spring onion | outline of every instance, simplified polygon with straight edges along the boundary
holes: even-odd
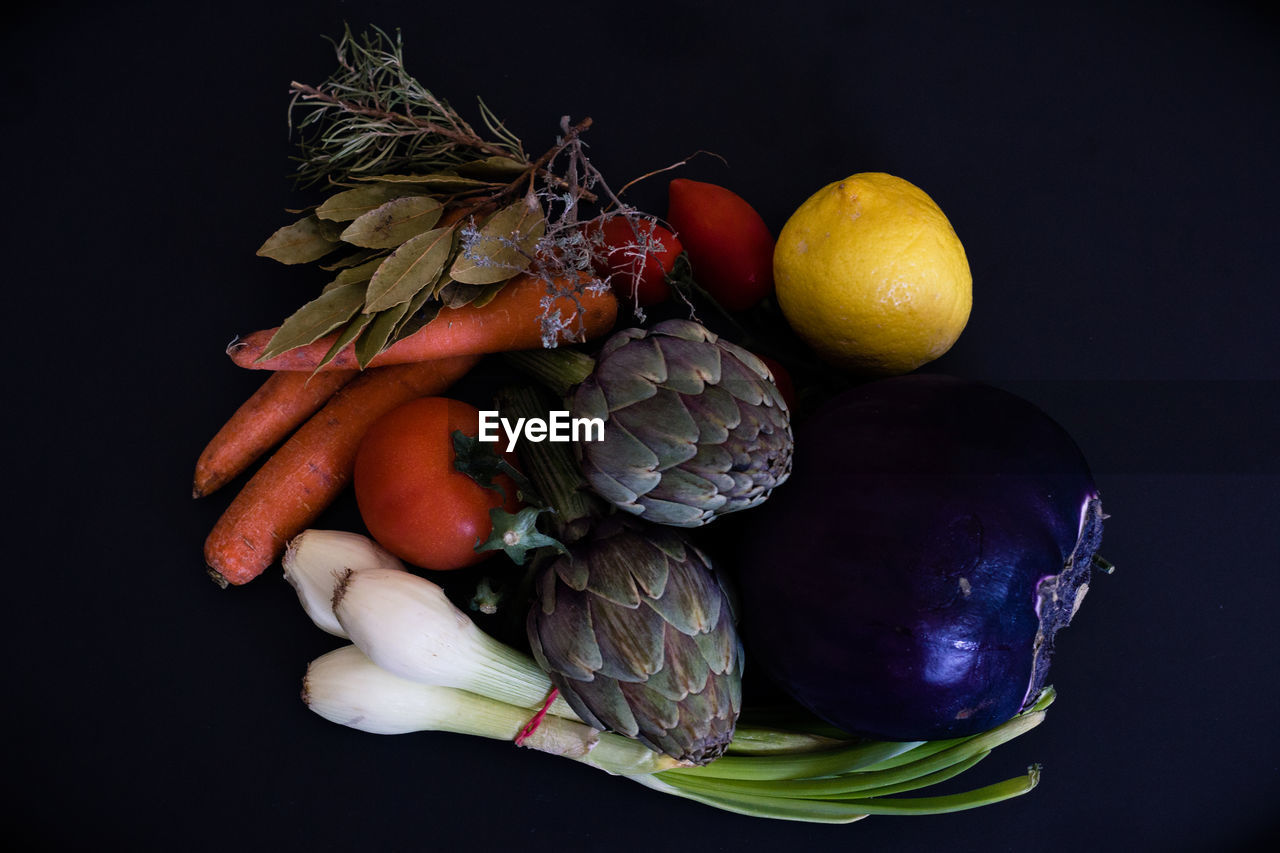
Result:
[[[351,644],[325,654],[311,663],[303,680],[303,701],[312,711],[333,722],[375,734],[401,734],[420,731],[443,731],[512,741],[528,722],[529,710],[455,688],[424,684],[398,677],[376,665],[358,648]],[[601,732],[582,723],[548,716],[520,745],[551,754],[568,757],[613,774],[637,776],[673,767],[676,761],[620,735]]]
[[[342,577],[351,569],[366,568],[405,569],[400,560],[367,537],[345,531],[308,529],[290,541],[282,559],[284,577],[294,588],[306,613],[319,628],[336,636],[346,638],[347,634],[333,614],[332,601],[335,588]]]
[[[547,703],[551,682],[528,656],[487,636],[430,581],[408,572],[378,550],[332,531],[308,531],[290,544],[287,573],[305,609],[319,627],[350,639],[354,644],[323,655],[308,667],[302,695],[309,708],[328,720],[369,732],[389,734],[437,730],[508,740],[627,777],[652,790],[742,814],[797,821],[844,824],[872,814],[934,814],[983,806],[1028,792],[1038,782],[1039,770],[975,790],[936,797],[894,797],[954,778],[983,760],[991,750],[1038,725],[1055,694],[1047,688],[1033,705],[1004,724],[979,734],[942,741],[884,742],[806,732],[803,721],[795,726],[739,726],[729,753],[705,766],[684,766],[630,738],[586,725],[560,700]]]

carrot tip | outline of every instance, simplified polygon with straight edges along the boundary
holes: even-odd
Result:
[[[220,588],[224,589],[228,587],[229,583],[228,579],[216,570],[212,568],[208,568],[207,573],[210,577]]]

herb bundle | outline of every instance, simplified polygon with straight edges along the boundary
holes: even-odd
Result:
[[[320,294],[291,315],[274,334],[260,361],[337,333],[322,365],[351,345],[361,368],[390,346],[431,322],[442,307],[483,306],[517,275],[534,276],[547,287],[540,318],[544,347],[581,336],[582,293],[611,286],[596,270],[602,241],[588,223],[622,215],[638,227],[650,217],[622,203],[587,157],[581,137],[592,121],[562,118],[554,145],[536,159],[528,156],[521,141],[479,100],[484,133],[405,70],[401,40],[377,28],[356,38],[348,29],[335,45],[338,70],[320,86],[293,82],[289,124],[299,133],[298,180],[301,185],[325,184],[332,193],[298,220],[277,230],[257,252],[287,265],[312,264],[333,275]],[[576,308],[568,317],[555,307],[567,297]],[[643,241],[635,249],[641,253],[661,249]],[[594,216],[583,216],[583,204],[596,204]]]

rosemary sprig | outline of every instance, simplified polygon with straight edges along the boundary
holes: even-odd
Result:
[[[404,65],[402,38],[398,30],[394,38],[376,27],[356,38],[348,28],[334,45],[338,68],[320,87],[296,82],[291,83],[290,127],[299,131],[298,180],[304,185],[325,181],[341,183],[355,177],[395,171],[412,165],[416,169],[446,169],[483,155],[509,158],[522,166],[529,162],[519,138],[504,125],[481,100],[478,108],[492,139],[483,138],[455,109],[408,73]]]
[[[544,347],[584,338],[582,295],[604,291],[615,284],[600,270],[606,252],[600,226],[607,217],[625,216],[638,236],[652,232],[653,217],[623,203],[589,159],[582,138],[593,122],[562,116],[554,144],[538,157],[528,156],[520,139],[478,98],[481,131],[405,70],[402,39],[375,28],[355,37],[348,27],[334,45],[338,69],[320,86],[292,82],[288,118],[298,137],[297,178],[300,185],[323,183],[338,191],[301,219],[276,231],[258,252],[286,264],[316,264],[338,274],[318,297],[302,306],[281,324],[262,358],[312,344],[327,334],[335,338],[320,366],[351,345],[362,368],[384,350],[434,320],[443,308],[481,307],[520,272],[540,279],[546,290],[538,317]],[[662,248],[638,237],[628,254],[639,259]],[[645,263],[635,265],[637,279]]]

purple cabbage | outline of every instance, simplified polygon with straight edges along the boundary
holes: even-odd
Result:
[[[751,516],[738,571],[748,666],[758,666],[802,705],[843,730],[889,740],[926,740],[975,734],[1005,721],[1031,702],[1045,684],[1056,632],[1069,622],[1088,587],[1091,565],[1101,539],[1103,517],[1097,489],[1081,451],[1061,427],[1028,401],[985,384],[936,375],[910,375],[864,384],[833,399],[798,428],[792,480]]]

